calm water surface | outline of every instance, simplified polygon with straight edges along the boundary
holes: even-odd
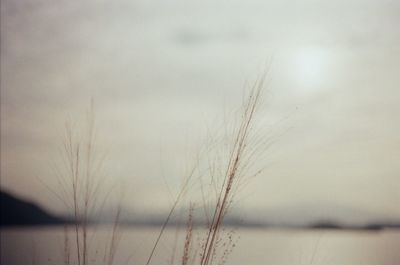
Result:
[[[288,231],[240,228],[234,232],[234,241],[238,241],[230,256],[227,263],[232,265],[255,264],[294,264],[301,265],[310,264],[333,265],[400,265],[400,231],[387,230],[379,232],[360,232],[354,231],[296,230]],[[19,229],[1,229],[1,264],[8,265],[33,264],[62,264],[63,256],[64,229],[57,227],[35,229],[31,228]],[[158,230],[154,228],[123,227],[120,232],[120,242],[116,255],[115,264],[145,264]],[[173,228],[169,228],[165,234],[152,264],[170,264],[172,250],[176,248],[178,253],[182,247],[184,232],[178,232]],[[92,253],[91,264],[100,264],[104,254],[104,248],[110,237],[109,229],[105,227],[101,227],[91,230],[96,232],[90,238],[90,244]],[[180,252],[175,255],[175,264],[179,264]],[[203,230],[196,230],[195,234],[202,234]],[[194,240],[194,246],[198,245],[200,241]],[[174,242],[178,242],[175,248]]]

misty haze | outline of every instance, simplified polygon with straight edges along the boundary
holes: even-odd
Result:
[[[400,74],[400,3],[388,0],[312,1],[239,0],[225,1],[98,0],[72,1],[22,1],[2,0],[1,8],[1,264],[108,264],[200,264],[311,264],[400,265],[400,179]]]

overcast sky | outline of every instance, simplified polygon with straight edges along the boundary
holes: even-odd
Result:
[[[260,111],[259,120],[266,126],[260,131],[270,138],[268,124],[283,120],[273,128],[276,143],[258,157],[258,164],[268,166],[262,174],[253,180],[239,195],[239,205],[246,209],[265,209],[299,205],[337,205],[400,218],[400,55],[400,1],[183,1],[6,1],[1,2],[1,187],[36,201],[53,210],[62,212],[60,205],[38,179],[53,187],[57,185],[50,167],[67,116],[81,119],[93,96],[95,103],[100,146],[108,153],[106,170],[110,179],[123,185],[125,190],[124,208],[162,210],[170,206],[171,196],[177,192],[186,168],[192,163],[195,154],[207,137],[203,132],[219,130],[225,114],[241,104],[244,84],[253,82],[268,63],[269,67],[267,94]]]

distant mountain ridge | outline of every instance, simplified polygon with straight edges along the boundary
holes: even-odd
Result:
[[[267,228],[302,229],[340,229],[365,230],[400,229],[400,219],[379,218],[375,215],[367,212],[337,206],[335,207],[326,205],[321,211],[321,207],[306,205],[301,206],[285,207],[260,211],[262,210],[255,211],[259,214],[254,215],[254,211],[239,211],[237,216],[234,211],[224,219],[224,224],[228,226],[235,226]],[[51,214],[33,203],[16,197],[4,191],[0,191],[0,200],[1,204],[0,219],[0,226],[22,226],[45,225],[56,225],[69,224],[73,223],[72,219],[61,218]],[[159,226],[163,224],[165,220],[166,214],[161,213],[139,212],[134,213],[128,210],[123,212],[123,216],[120,221],[122,225],[145,226]],[[89,221],[92,223],[111,223],[115,221],[114,211],[105,211],[99,219]],[[181,213],[171,218],[169,225],[173,226],[186,224],[185,213],[185,209],[180,209]],[[196,218],[195,225],[204,226],[208,222],[203,218]]]
[[[48,213],[40,207],[32,203],[18,198],[4,191],[0,191],[0,205],[1,203],[0,212],[0,226],[18,226],[41,225],[53,225],[62,224],[67,221]]]
[[[262,209],[252,210],[258,212],[257,216],[252,215],[252,211],[247,210],[244,214],[246,215],[246,221],[253,222],[262,222],[274,226],[328,226],[332,225],[336,226],[353,227],[362,227],[374,224],[387,224],[391,227],[391,224],[398,224],[400,221],[400,214],[385,215],[381,213],[377,213],[366,210],[340,205],[325,203],[312,203],[308,204],[289,205],[263,210]]]

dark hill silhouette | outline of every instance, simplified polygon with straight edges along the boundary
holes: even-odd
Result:
[[[12,226],[45,225],[53,225],[65,223],[66,221],[50,214],[38,206],[30,202],[19,199],[12,195],[3,191],[0,191],[0,202],[1,206],[0,210],[0,226]]]

